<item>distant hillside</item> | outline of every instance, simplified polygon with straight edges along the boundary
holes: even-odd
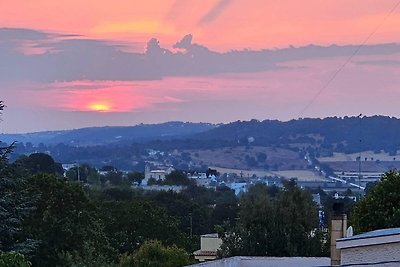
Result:
[[[32,133],[22,134],[0,134],[0,141],[8,143],[15,141],[26,143],[29,142],[33,144],[37,144],[42,143],[46,145],[62,143],[75,146],[98,145],[103,145],[118,142],[130,141],[139,142],[144,142],[154,140],[166,140],[170,138],[176,138],[196,134],[215,128],[216,125],[208,123],[171,122],[159,124],[142,124],[134,126],[124,127],[95,127],[61,131],[52,131]]]
[[[363,161],[376,161],[383,150],[391,162],[398,161],[397,153],[400,149],[400,119],[374,115],[373,117],[354,117],[292,120],[285,122],[273,120],[257,121],[240,121],[218,125],[203,123],[193,123],[173,122],[149,125],[139,125],[131,127],[112,127],[88,128],[68,131],[36,133],[21,135],[0,135],[0,141],[21,141],[15,148],[11,158],[13,160],[20,155],[35,152],[47,152],[61,163],[84,162],[99,167],[106,165],[114,165],[120,169],[129,170],[133,169],[142,171],[147,161],[176,166],[181,169],[211,166],[237,168],[262,168],[280,171],[296,169],[305,170],[308,163],[303,160],[305,155],[315,158],[338,156],[346,157],[359,151],[370,151],[371,156],[363,153]],[[286,151],[283,157],[273,157],[279,151]],[[288,154],[297,154],[295,159],[289,161]],[[263,153],[267,156],[265,160],[257,158]],[[330,158],[325,164],[338,161]],[[350,161],[356,161],[356,155]],[[37,144],[32,146],[26,142]],[[45,145],[37,145],[40,141]]]
[[[285,122],[274,120],[256,121],[258,120],[232,122],[195,135],[194,139],[212,142],[215,140],[239,144],[246,144],[250,143],[261,146],[302,144],[307,145],[316,145],[333,151],[349,153],[361,150],[384,150],[388,152],[395,152],[396,149],[400,149],[400,120],[394,117],[376,116],[359,118],[357,117],[346,117],[342,118],[334,117],[322,119],[305,119],[293,120]]]

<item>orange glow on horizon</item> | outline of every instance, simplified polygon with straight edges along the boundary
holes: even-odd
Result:
[[[52,84],[53,88],[61,87],[62,88],[71,88],[58,92],[54,92],[55,101],[50,106],[57,102],[57,107],[67,111],[91,112],[108,113],[118,113],[131,112],[145,109],[151,107],[154,101],[151,97],[144,94],[134,83],[119,81],[105,81],[99,82],[82,80],[84,81],[65,82]],[[88,86],[92,88],[89,89],[85,88]]]
[[[93,103],[89,105],[88,108],[93,111],[100,112],[108,112],[112,110],[112,109],[111,105],[110,105],[106,103]]]

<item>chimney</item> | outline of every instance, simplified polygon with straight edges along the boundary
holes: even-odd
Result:
[[[333,204],[333,209],[334,213],[331,219],[330,234],[330,250],[331,262],[331,266],[339,266],[341,263],[341,256],[340,249],[336,249],[336,241],[337,239],[345,237],[347,228],[347,216],[344,212],[344,204],[340,202],[337,202]]]

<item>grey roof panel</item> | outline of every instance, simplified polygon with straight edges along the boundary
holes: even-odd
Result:
[[[388,229],[384,229],[376,230],[372,231],[350,237],[349,237],[338,239],[338,241],[354,240],[359,239],[370,238],[383,236],[398,235],[400,234],[400,228],[386,228]]]

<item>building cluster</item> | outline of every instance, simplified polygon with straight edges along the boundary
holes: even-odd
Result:
[[[350,182],[357,182],[357,184],[362,185],[360,186],[366,187],[367,183],[379,181],[384,172],[370,172],[362,171],[364,172],[350,171],[334,171],[335,175],[340,179]]]
[[[188,172],[187,177],[193,180],[198,186],[202,186],[207,188],[216,189],[228,188],[234,191],[236,195],[247,192],[248,188],[256,184],[260,183],[271,186],[283,187],[283,182],[284,178],[277,176],[267,176],[261,177],[254,175],[250,176],[246,176],[234,173],[225,173],[221,174],[214,170],[209,170],[211,172]],[[318,181],[311,181],[297,180],[297,178],[291,178],[296,181],[297,185],[301,188],[320,189],[329,192],[335,192],[335,197],[336,199],[348,197],[356,201],[356,195],[362,194],[363,190],[345,183],[327,179]],[[157,165],[153,168],[148,164],[145,169],[144,179],[140,186],[147,190],[170,190],[170,187],[162,186],[155,187],[148,184],[150,179],[164,181],[167,175],[171,173],[174,169],[172,166],[167,166]],[[355,194],[354,196],[344,195],[349,189]],[[174,191],[179,191],[183,188],[173,188]]]
[[[259,177],[255,176],[249,177],[245,177],[234,174],[223,174],[221,175],[212,169],[210,173],[204,172],[188,172],[187,177],[191,179],[195,182],[197,186],[201,186],[212,189],[217,189],[228,188],[234,191],[235,194],[238,195],[247,191],[249,187],[257,183],[262,183],[270,186],[274,185],[279,187],[283,186],[281,178],[277,177]],[[170,166],[158,166],[155,168],[151,168],[148,164],[145,169],[145,177],[140,186],[147,190],[154,189],[148,185],[149,180],[152,179],[164,181],[167,175],[171,173],[174,169]],[[163,188],[168,191],[167,187],[158,187]]]

